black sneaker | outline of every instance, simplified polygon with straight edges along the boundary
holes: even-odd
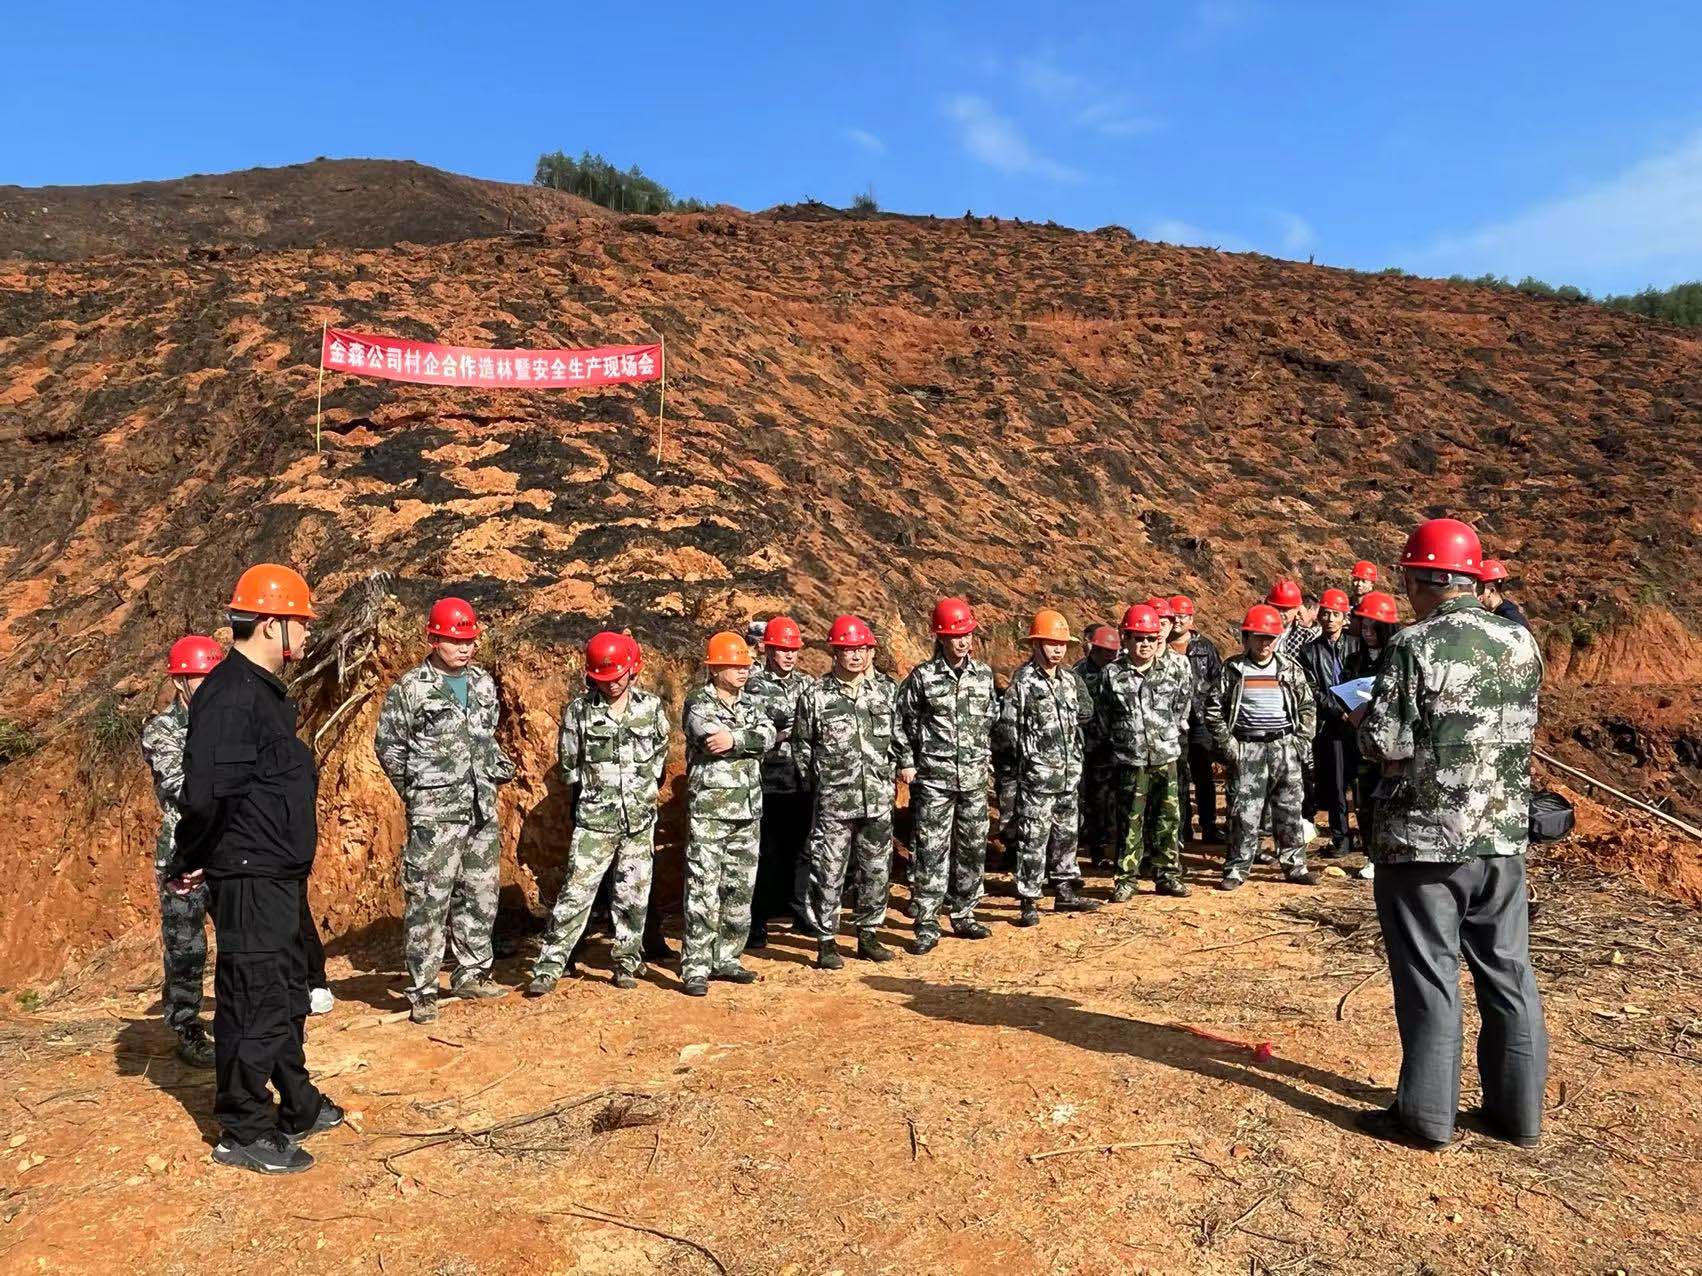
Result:
[[[937,930],[929,929],[927,930],[918,930],[910,943],[909,950],[912,955],[922,956],[930,952],[939,944],[940,934]]]
[[[558,976],[544,974],[535,976],[528,984],[524,991],[524,996],[528,998],[538,998],[548,995],[554,991],[558,981]]]
[[[969,917],[960,921],[954,918],[951,923],[953,936],[961,938],[975,940],[990,938],[991,933],[988,927],[973,917]]]
[[[263,1135],[252,1143],[240,1144],[223,1137],[213,1149],[212,1158],[220,1164],[266,1174],[288,1174],[306,1171],[314,1165],[314,1157],[279,1133]]]
[[[682,990],[685,995],[695,997],[706,997],[708,991],[706,978],[699,976],[694,976],[684,980]]]
[[[346,1111],[329,1098],[322,1096],[320,1109],[313,1123],[305,1130],[295,1133],[287,1133],[283,1136],[293,1144],[345,1124]]]
[[[882,944],[873,931],[861,931],[858,938],[857,956],[861,959],[879,963],[894,960],[896,955]]]
[[[1538,1148],[1540,1142],[1540,1135],[1514,1135],[1506,1131],[1501,1124],[1491,1118],[1482,1108],[1472,1109],[1472,1116],[1492,1137],[1526,1150]]]
[[[198,1021],[181,1031],[175,1051],[177,1058],[190,1067],[209,1070],[215,1068],[215,1053],[213,1043],[206,1034],[204,1026]]]
[[[1024,898],[1020,900],[1018,917],[1013,924],[1019,927],[1030,927],[1038,925],[1040,921],[1039,905],[1037,900]]]
[[[1449,1146],[1449,1142],[1431,1139],[1412,1130],[1401,1119],[1393,1107],[1360,1113],[1356,1120],[1356,1124],[1360,1130],[1373,1137],[1405,1146],[1430,1151],[1439,1151]]]
[[[738,963],[732,964],[712,971],[709,978],[715,981],[726,982],[742,985],[754,984],[759,979],[756,973]]]

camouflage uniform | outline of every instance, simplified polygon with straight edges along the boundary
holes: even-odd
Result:
[[[1112,747],[1116,768],[1118,882],[1131,884],[1149,871],[1161,885],[1175,885],[1181,881],[1177,768],[1194,691],[1193,667],[1186,657],[1162,647],[1146,671],[1137,669],[1127,652],[1107,668],[1099,707],[1099,730]]]
[[[497,818],[497,786],[514,778],[514,767],[495,740],[500,705],[491,675],[476,665],[466,667],[466,707],[445,685],[445,673],[428,659],[398,680],[387,693],[376,730],[374,752],[405,805],[409,830],[400,861],[404,904],[404,956],[410,980],[407,996],[412,1003],[436,997],[446,941],[457,963],[451,978],[452,990],[488,976],[493,960],[491,941],[499,892],[499,826]]]
[[[162,819],[155,847],[155,877],[160,909],[163,959],[162,998],[166,1023],[181,1036],[200,1022],[207,949],[205,926],[209,891],[204,881],[180,896],[166,889],[165,867],[171,862],[184,780],[183,758],[188,728],[188,710],[178,699],[146,724],[141,735],[141,748],[151,772]]]
[[[652,875],[658,792],[667,761],[669,724],[659,697],[635,688],[629,691],[625,712],[617,716],[599,692],[591,690],[569,702],[562,715],[558,755],[564,778],[574,797],[569,873],[554,906],[533,971],[534,977],[559,977],[585,926],[601,880],[614,864],[611,904],[615,933],[613,960],[616,973],[637,973]]]
[[[729,705],[707,684],[688,697],[682,715],[686,743],[689,834],[686,862],[685,935],[680,974],[687,980],[738,965],[751,926],[751,906],[758,861],[763,793],[761,783],[762,760],[777,735],[762,703],[742,693]],[[730,751],[717,756],[706,748],[707,737],[725,729],[733,741]]]
[[[812,798],[806,782],[800,777],[790,743],[797,698],[813,679],[796,670],[783,674],[765,666],[753,670],[742,695],[761,705],[776,733],[776,741],[761,761],[762,792],[761,847],[753,904],[753,916],[760,922],[790,911],[801,918],[806,915],[810,864],[805,850],[811,822]]]
[[[998,708],[991,668],[971,657],[955,668],[943,653],[912,670],[899,690],[897,708],[905,755],[903,765],[917,772],[911,788],[913,868],[911,881],[917,931],[937,931],[941,905],[957,925],[971,921],[982,892],[989,818],[990,733]]]
[[[1385,766],[1374,830],[1375,898],[1391,974],[1403,1057],[1393,1112],[1401,1127],[1443,1145],[1450,1139],[1458,1114],[1462,1044],[1461,954],[1471,968],[1481,1023],[1476,1053],[1485,1121],[1496,1133],[1533,1144],[1541,1132],[1549,1041],[1529,955],[1529,920],[1524,866],[1530,793],[1529,770],[1543,668],[1535,641],[1517,622],[1495,616],[1469,595],[1450,598],[1390,640],[1357,738],[1365,757]]]
[[[1118,825],[1116,791],[1117,767],[1110,744],[1101,730],[1098,713],[1084,729],[1084,758],[1082,779],[1078,787],[1078,819],[1080,851],[1095,861],[1108,853],[1114,859]],[[1106,673],[1113,661],[1100,666],[1089,653],[1073,666],[1097,709],[1103,698]]]
[[[1303,754],[1309,756],[1317,716],[1309,682],[1299,665],[1278,652],[1273,655],[1287,720],[1287,729],[1272,739],[1240,739],[1236,730],[1244,678],[1253,661],[1243,653],[1232,657],[1223,664],[1217,692],[1207,703],[1206,720],[1215,747],[1228,764],[1227,809],[1229,824],[1224,875],[1226,881],[1246,879],[1258,849],[1261,815],[1269,801],[1278,861],[1286,876],[1306,872],[1303,814]]]
[[[871,931],[884,921],[890,873],[895,786],[904,751],[896,721],[895,687],[890,678],[867,672],[848,684],[831,671],[806,687],[798,699],[791,749],[800,775],[816,796],[809,846],[811,877],[808,917],[818,940],[831,940],[837,933],[840,906],[848,871],[855,873],[853,919],[858,931]]]
[[[996,747],[1014,758],[1015,839],[1017,851],[1016,886],[1021,899],[1038,900],[1048,880],[1054,889],[1080,881],[1076,855],[1077,823],[1077,793],[1083,761],[1084,727],[1094,716],[1094,706],[1082,681],[1066,665],[1049,676],[1033,660],[1018,669],[1004,695],[994,735]]]

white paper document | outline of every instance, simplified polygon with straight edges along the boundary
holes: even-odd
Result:
[[[1332,686],[1329,691],[1340,699],[1350,712],[1370,702],[1372,689],[1375,679],[1371,677],[1363,677]]]

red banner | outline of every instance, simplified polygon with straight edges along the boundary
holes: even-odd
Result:
[[[661,345],[615,346],[590,349],[506,350],[454,347],[328,328],[324,334],[321,365],[323,369],[422,384],[495,388],[577,388],[656,380],[662,373]]]

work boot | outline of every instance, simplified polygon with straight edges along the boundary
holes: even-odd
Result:
[[[415,1024],[430,1024],[436,1022],[438,1015],[436,997],[423,997],[413,1003],[410,1009],[409,1016],[410,1021]]]
[[[741,964],[735,962],[712,971],[709,978],[715,981],[726,982],[742,985],[748,985],[757,982],[758,978],[757,974]]]
[[[1067,880],[1060,883],[1055,890],[1054,905],[1054,912],[1088,912],[1098,910],[1101,906],[1100,902],[1081,895],[1078,883],[1072,880]]]
[[[858,937],[857,956],[861,959],[879,963],[890,961],[895,958],[895,954],[881,943],[874,930],[861,930]]]
[[[923,956],[930,952],[938,945],[940,938],[940,932],[936,929],[917,929],[908,949],[912,955]]]
[[[1157,895],[1181,898],[1186,897],[1191,893],[1188,885],[1181,878],[1167,878],[1160,881],[1157,885]]]
[[[1038,900],[1022,898],[1019,903],[1019,915],[1014,924],[1020,927],[1032,927],[1038,925],[1040,921],[1040,914]]]
[[[975,940],[990,938],[991,933],[989,928],[972,916],[962,919],[953,918],[951,923],[953,936],[966,939]]]
[[[1112,903],[1124,903],[1134,898],[1139,890],[1135,878],[1121,877],[1116,880],[1111,898]]]
[[[1225,892],[1231,892],[1241,887],[1244,883],[1244,878],[1235,874],[1225,874],[1217,886],[1217,890]]]
[[[213,1044],[206,1034],[205,1026],[198,1020],[185,1027],[179,1034],[175,1053],[179,1059],[189,1066],[200,1069],[211,1069],[215,1067],[215,1053]]]
[[[212,1152],[212,1158],[220,1164],[267,1174],[286,1174],[303,1172],[314,1165],[314,1157],[279,1133],[274,1132],[262,1136],[251,1143],[241,1144],[222,1137]]]
[[[753,922],[750,929],[745,946],[749,950],[758,950],[766,948],[768,944],[768,930],[766,921]]]
[[[832,938],[818,939],[818,953],[815,965],[818,969],[836,971],[843,968],[844,960],[838,948],[836,940]]]
[[[692,976],[683,981],[682,991],[684,995],[695,997],[706,997],[708,992],[707,979],[702,976]]]
[[[548,995],[555,990],[558,980],[558,976],[546,974],[539,974],[534,976],[524,990],[524,996],[528,998],[538,998]]]
[[[322,1096],[319,1110],[313,1123],[305,1130],[291,1134],[285,1134],[285,1138],[293,1144],[298,1144],[305,1139],[337,1127],[344,1123],[346,1115],[345,1110],[327,1097]]]
[[[484,999],[499,998],[506,995],[510,989],[484,976],[480,976],[452,986],[451,991],[455,997],[467,999]]]
[[[611,983],[615,988],[625,990],[635,989],[638,985],[637,973],[632,970],[622,968],[614,971],[611,978]]]
[[[1291,884],[1306,886],[1317,886],[1323,878],[1316,872],[1306,868],[1301,868],[1297,870],[1286,871],[1284,875],[1286,881]]]
[[[918,915],[919,907],[914,898],[906,900],[902,907],[902,911],[907,918],[914,920]]]

